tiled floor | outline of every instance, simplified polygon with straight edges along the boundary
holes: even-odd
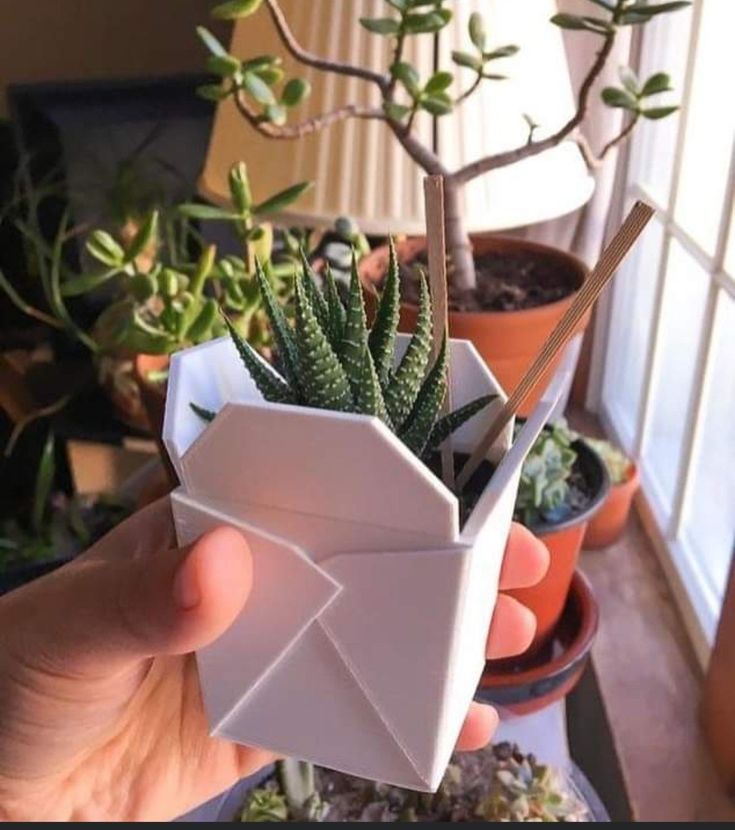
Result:
[[[636,820],[642,821],[735,821],[735,804],[729,801],[716,777],[697,721],[701,674],[661,568],[637,518],[633,517],[624,539],[604,551],[590,551],[583,554],[582,569],[591,580],[601,608],[601,626],[592,655]]]

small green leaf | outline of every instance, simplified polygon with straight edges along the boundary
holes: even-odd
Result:
[[[391,424],[383,397],[381,385],[369,350],[365,344],[362,351],[361,371],[354,389],[355,408],[358,413],[378,417],[391,429]]]
[[[599,7],[604,9],[609,12],[615,12],[615,7],[614,3],[609,2],[606,0],[588,0],[593,3]]]
[[[675,106],[668,106],[642,109],[641,114],[646,118],[652,120],[656,120],[664,118],[678,111],[679,107],[674,105]]]
[[[436,33],[446,26],[452,18],[452,12],[448,9],[438,8],[426,13],[410,13],[403,18],[403,28],[406,33],[416,35],[414,34]]]
[[[406,422],[398,435],[413,453],[419,457],[423,454],[432,432],[433,428],[446,396],[447,387],[448,344],[445,336],[439,353],[433,367],[422,384],[413,408]]]
[[[602,90],[601,97],[604,103],[611,107],[618,108],[622,108],[634,111],[638,110],[638,102],[630,93],[622,89],[611,87],[607,87]]]
[[[217,38],[208,30],[205,27],[199,26],[196,29],[197,34],[202,42],[212,55],[223,57],[227,56],[228,52]]]
[[[435,94],[444,92],[453,82],[453,76],[450,72],[444,71],[439,71],[432,76],[424,87],[424,92],[431,96]]]
[[[196,203],[183,203],[177,207],[178,214],[191,219],[202,220],[212,220],[229,221],[236,220],[240,218],[239,214],[229,211],[224,210],[216,206]]]
[[[281,98],[281,103],[288,107],[294,107],[301,103],[304,99],[310,95],[311,91],[311,85],[307,80],[299,78],[292,78],[284,87]]]
[[[294,341],[292,330],[287,320],[282,307],[274,293],[271,283],[262,267],[260,261],[256,260],[255,267],[257,280],[261,296],[273,335],[281,365],[283,367],[287,382],[295,389],[298,385],[298,350]]]
[[[339,292],[330,267],[328,262],[325,266],[325,280],[324,297],[327,305],[329,324],[329,333],[330,341],[335,352],[339,353],[344,333],[344,329],[346,318],[346,313],[340,297]]]
[[[264,108],[264,116],[266,121],[277,126],[282,126],[286,123],[287,117],[287,113],[285,107],[279,104],[270,104]]]
[[[619,76],[624,88],[633,96],[637,96],[639,89],[639,81],[634,70],[629,67],[621,66],[619,70]]]
[[[659,72],[649,77],[646,81],[641,91],[641,95],[644,97],[672,90],[670,75],[664,72]]]
[[[241,337],[229,319],[225,316],[224,318],[231,338],[245,367],[259,391],[267,401],[278,403],[296,403],[295,395],[284,379],[268,364],[264,362],[251,346]]]
[[[231,198],[236,209],[242,215],[248,215],[252,204],[252,197],[246,164],[243,162],[239,162],[231,166],[228,176],[228,182]]]
[[[306,191],[312,187],[313,182],[300,182],[274,195],[253,207],[252,212],[257,215],[273,213],[281,211],[293,203]]]
[[[196,88],[196,94],[202,99],[218,102],[226,98],[230,94],[230,90],[220,85],[209,84],[207,85],[201,85]]]
[[[120,273],[120,268],[117,267],[98,274],[85,274],[65,280],[61,288],[61,296],[68,297],[78,296],[90,292]]]
[[[561,13],[553,16],[550,22],[562,28],[572,30],[584,30],[599,34],[605,35],[614,33],[614,26],[606,21],[598,18]]]
[[[351,274],[346,314],[346,318],[340,350],[340,358],[354,394],[358,392],[363,370],[363,354],[368,341],[368,337],[362,291],[357,265],[356,256],[353,249]]]
[[[455,410],[437,421],[431,433],[426,449],[430,451],[438,449],[443,442],[466,422],[497,398],[497,395],[487,395],[476,399]]]
[[[91,234],[86,243],[86,247],[89,253],[97,260],[110,267],[122,266],[125,258],[125,252],[121,245],[107,232],[100,230],[96,230]]]
[[[437,94],[422,98],[420,102],[420,107],[435,116],[442,116],[451,113],[453,108],[453,103],[449,95],[445,93],[437,93]]]
[[[311,265],[308,260],[305,250],[302,246],[299,251],[302,265],[302,285],[307,298],[320,326],[325,333],[329,336],[330,321],[327,303],[318,288],[316,279],[316,275]],[[338,347],[334,352],[339,353]]]
[[[390,18],[360,18],[360,24],[371,33],[386,36],[398,34],[400,27],[398,20]]]
[[[207,60],[206,65],[208,70],[214,74],[220,75],[223,77],[229,77],[240,71],[241,67],[240,61],[228,54],[223,56],[217,55],[211,55]]]
[[[207,298],[202,305],[201,309],[187,329],[185,333],[186,339],[194,343],[202,342],[208,339],[211,335],[211,329],[217,317],[218,309],[217,301],[213,298]]]
[[[231,20],[246,17],[257,11],[263,0],[227,0],[227,2],[220,3],[212,9],[211,13],[214,18],[219,19]]]
[[[513,44],[509,44],[498,48],[497,48],[489,52],[483,53],[483,59],[486,61],[496,60],[513,56],[520,51],[520,47]]]
[[[456,65],[472,69],[477,72],[481,72],[483,65],[483,61],[477,56],[466,52],[454,50],[451,54],[452,60]]]
[[[401,121],[407,114],[411,112],[411,107],[387,101],[383,105],[384,111],[388,117],[395,121]]]
[[[265,66],[251,70],[260,78],[271,87],[281,82],[284,76],[284,70],[276,66]]]
[[[262,79],[259,75],[252,71],[247,71],[243,73],[242,84],[249,94],[259,103],[263,105],[268,105],[275,104],[275,99],[274,94],[270,87]]]
[[[374,323],[370,332],[368,342],[370,350],[380,382],[384,388],[387,384],[393,364],[394,348],[400,313],[400,300],[399,267],[392,237],[389,241],[389,262],[387,274]]]
[[[480,52],[484,52],[487,36],[485,23],[482,15],[477,12],[473,12],[470,17],[468,26],[470,38],[472,42]]]
[[[282,59],[275,55],[265,54],[253,57],[243,61],[242,66],[243,70],[251,70],[257,72],[267,67],[281,67],[282,63]]]
[[[401,82],[412,97],[416,97],[419,92],[420,79],[417,71],[412,65],[406,62],[397,62],[392,65],[390,69],[392,76]]]
[[[627,8],[624,17],[628,14],[639,15],[649,19],[654,16],[661,14],[673,12],[689,7],[692,3],[687,0],[679,0],[676,2],[670,2],[654,5],[650,5],[646,2],[638,2]],[[638,22],[648,22],[647,21],[636,21]]]
[[[157,235],[158,219],[159,215],[157,210],[153,210],[149,215],[137,232],[128,246],[125,255],[125,262],[128,263],[132,262],[147,249],[150,244],[156,242]]]

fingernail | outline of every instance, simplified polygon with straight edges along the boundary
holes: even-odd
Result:
[[[173,595],[176,603],[182,610],[189,610],[197,606],[201,599],[201,594],[196,576],[195,569],[189,566],[188,560],[185,560],[179,568],[176,574],[173,585]]]

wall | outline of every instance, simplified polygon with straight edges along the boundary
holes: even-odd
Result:
[[[0,0],[0,118],[7,116],[6,87],[14,83],[47,82],[160,75],[203,70],[205,53],[195,33],[195,26],[203,23],[227,38],[226,28],[214,26],[207,18],[214,0]]]

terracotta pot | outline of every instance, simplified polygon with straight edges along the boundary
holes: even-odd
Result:
[[[603,548],[616,542],[624,532],[628,519],[633,499],[639,487],[639,473],[636,465],[631,463],[627,480],[623,483],[612,485],[605,501],[601,508],[589,522],[583,543],[584,548],[591,549]]]
[[[603,463],[595,452],[584,441],[578,440],[572,445],[577,453],[576,465],[591,484],[595,495],[584,511],[578,513],[559,523],[546,523],[535,525],[531,529],[546,545],[550,554],[550,566],[544,578],[536,586],[508,591],[508,593],[532,610],[537,619],[537,632],[528,653],[535,652],[548,641],[562,613],[577,564],[588,523],[600,508],[606,497],[609,489],[609,477]]]
[[[506,392],[512,393],[550,333],[573,300],[576,292],[554,303],[525,310],[475,312],[449,311],[449,327],[450,337],[471,340]],[[578,259],[567,253],[552,247],[526,241],[483,234],[472,235],[472,242],[475,254],[529,251],[552,260],[562,266],[570,274],[570,281],[580,289],[588,273],[587,267]],[[388,246],[383,246],[373,251],[359,263],[361,276],[366,283],[380,284],[385,274],[388,261]],[[399,260],[409,263],[426,249],[425,237],[415,237],[396,243]],[[520,414],[525,417],[534,409],[551,376],[560,362],[561,356],[539,382],[521,409]],[[400,327],[402,331],[414,331],[417,306],[405,303],[401,307]],[[584,331],[589,319],[588,315],[579,325],[578,331]]]
[[[599,611],[597,602],[586,578],[578,570],[573,575],[563,614],[553,633],[553,638],[546,648],[530,657],[488,661],[475,698],[491,703],[515,714],[528,714],[542,709],[570,693],[577,683],[586,665],[599,623]]]
[[[139,354],[135,356],[134,367],[134,374],[140,391],[140,395],[151,431],[156,441],[162,461],[165,467],[169,483],[174,486],[178,485],[178,479],[162,441],[162,436],[166,396],[166,383],[152,381],[149,377],[149,373],[167,370],[170,359],[170,355],[159,355]]]

